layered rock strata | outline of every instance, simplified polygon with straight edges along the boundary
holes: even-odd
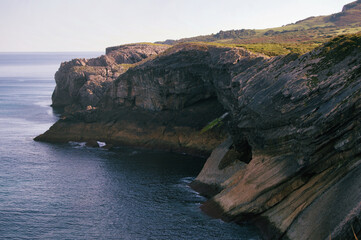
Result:
[[[71,141],[85,142],[100,141],[116,146],[131,146],[144,148],[157,149],[190,154],[200,156],[208,156],[215,147],[226,138],[226,133],[224,129],[218,128],[204,133],[200,133],[201,129],[212,119],[216,118],[224,112],[223,107],[214,99],[209,99],[208,101],[200,102],[181,111],[171,111],[153,112],[146,110],[139,109],[135,110],[124,107],[119,107],[110,111],[101,109],[85,110],[71,113],[67,113],[45,133],[35,138],[35,140],[57,143],[65,143]]]
[[[279,57],[259,62],[243,71],[233,78],[230,85],[221,90],[221,99],[227,99],[225,106],[231,113],[234,145],[226,142],[214,151],[192,186],[202,192],[216,189],[220,191],[201,207],[212,216],[228,220],[240,221],[253,219],[263,230],[267,239],[354,239],[353,232],[360,233],[361,195],[361,66],[361,34],[347,37],[339,37],[307,55]],[[251,161],[242,163],[242,157],[237,157],[232,161],[227,160],[227,155],[244,142],[248,144],[251,155]],[[230,162],[226,168],[222,162]]]
[[[122,74],[115,80],[111,77],[104,77],[105,70],[109,68],[114,70],[113,61],[108,61],[108,66],[97,67],[90,74],[88,68],[103,59],[107,60],[115,50],[122,61],[128,57],[120,57],[122,47],[107,48],[107,55],[97,59],[83,60],[77,59],[62,65],[56,75],[57,86],[53,95],[53,105],[57,107],[58,100],[67,106],[63,119],[59,121],[47,132],[37,137],[36,140],[53,142],[86,141],[102,140],[108,143],[155,148],[208,156],[212,150],[226,138],[224,128],[213,129],[204,133],[200,132],[208,123],[224,114],[224,107],[216,100],[218,92],[215,85],[229,84],[233,73],[233,67],[247,58],[249,62],[262,60],[261,55],[248,52],[241,48],[229,48],[210,46],[203,44],[186,44],[173,47],[163,52],[159,51],[157,57],[149,57],[131,66]],[[84,68],[73,65],[83,61],[88,64]],[[90,91],[98,94],[90,94],[89,86],[93,84],[95,88]],[[103,84],[95,84],[94,79],[99,79]],[[79,76],[88,76],[85,83]],[[58,89],[67,89],[63,93]],[[155,45],[157,52],[159,45]]]
[[[191,186],[203,194],[213,197],[202,206],[203,210],[212,216],[235,221],[253,221],[259,225],[268,239],[330,239],[352,239],[353,233],[360,234],[361,190],[361,123],[361,35],[340,36],[319,48],[303,56],[291,55],[270,58],[238,48],[221,47],[195,43],[177,45],[164,51],[155,57],[147,58],[134,65],[106,86],[94,103],[85,95],[78,94],[69,104],[80,104],[81,108],[69,108],[63,118],[36,140],[59,142],[97,140],[118,144],[124,144],[192,153],[208,153],[214,149],[200,174]],[[201,129],[214,119],[228,128],[229,139],[222,129],[211,130],[204,133]],[[57,85],[78,86],[75,78],[58,78]],[[64,74],[73,74],[73,67],[68,71],[64,69]],[[226,112],[228,116],[224,119],[218,118]],[[79,92],[75,86],[70,92]],[[107,50],[108,54],[112,52],[116,48]]]

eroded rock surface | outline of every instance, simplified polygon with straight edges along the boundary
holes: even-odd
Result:
[[[216,118],[224,113],[224,108],[218,103],[216,99],[210,99],[207,101],[200,102],[180,111],[172,111],[168,110],[160,112],[153,112],[148,110],[136,109],[136,110],[125,107],[120,107],[111,111],[99,109],[76,111],[78,112],[68,113],[43,134],[38,136],[35,140],[57,143],[65,143],[71,141],[85,142],[98,141],[104,142],[108,145],[119,146],[133,146],[137,147],[163,150],[190,154],[200,156],[208,156],[213,149],[226,138],[226,132],[221,127],[205,133],[200,132],[203,127],[212,119]]]
[[[106,55],[91,59],[74,59],[74,60],[62,63],[55,75],[56,87],[53,93],[52,99],[54,107],[62,107],[74,104],[83,109],[89,107],[96,107],[98,103],[112,82],[129,68],[133,64],[141,61],[149,57],[154,56],[162,52],[169,47],[166,45],[134,44],[108,48],[106,51]]]
[[[110,65],[109,55],[120,50],[116,48],[107,49],[107,55],[97,59],[84,60],[88,65],[79,67],[82,75],[88,76],[86,81],[78,75],[72,76],[77,73],[74,64],[83,65],[82,60],[77,59],[72,61],[69,68],[65,66],[61,67],[57,74],[62,70],[67,78],[57,78],[57,88],[54,92],[55,95],[60,84],[69,85],[68,89],[76,95],[76,102],[80,104],[81,108],[74,107],[74,102],[67,110],[63,118],[44,134],[36,138],[36,140],[56,142],[100,140],[109,143],[153,148],[157,148],[206,156],[220,143],[226,138],[224,128],[212,130],[205,133],[200,132],[207,124],[225,113],[223,106],[216,100],[218,93],[217,86],[228,85],[231,81],[234,67],[244,61],[244,66],[253,62],[261,61],[266,57],[259,54],[251,53],[242,48],[219,47],[196,43],[198,44],[184,44],[173,47],[159,54],[155,57],[149,57],[133,65],[123,73],[115,80],[106,77],[107,69]],[[89,65],[95,62],[99,65],[102,59],[108,63],[108,67],[96,67],[93,72],[88,73]],[[89,87],[95,85],[94,90]]]
[[[291,55],[258,62],[233,78],[231,83],[219,97],[227,100],[224,106],[231,112],[234,140],[236,145],[246,141],[252,150],[252,160],[244,167],[240,165],[239,170],[226,180],[218,184],[220,192],[203,205],[203,209],[211,215],[225,219],[241,221],[253,218],[262,228],[269,239],[330,239],[352,239],[352,225],[357,234],[360,230],[361,179],[359,174],[361,167],[361,35],[339,37],[310,53],[300,57]],[[204,180],[201,173],[196,182],[205,183],[214,176]],[[201,172],[215,172],[220,170],[204,169]],[[218,166],[206,163],[205,168]],[[220,154],[218,161],[223,161]],[[208,161],[215,162],[211,157]]]
[[[203,194],[213,197],[202,206],[203,210],[215,217],[237,221],[252,220],[260,226],[267,238],[272,239],[333,239],[352,239],[352,226],[356,234],[360,234],[361,170],[361,34],[337,38],[310,53],[300,56],[295,54],[271,58],[249,52],[241,48],[231,48],[200,44],[180,44],[139,62],[125,71],[122,65],[114,65],[124,70],[116,71],[110,67],[115,58],[112,53],[120,47],[107,49],[107,55],[95,60],[75,60],[62,66],[59,70],[54,105],[79,103],[82,108],[69,111],[52,127],[36,140],[57,142],[97,140],[115,145],[124,144],[192,153],[207,153],[215,149],[192,186]],[[200,129],[226,112],[230,113],[222,125],[227,127],[231,138],[227,138],[222,128],[203,133]],[[121,57],[127,61],[132,58]],[[82,69],[79,73],[76,68]]]
[[[145,109],[159,111],[167,109],[179,110],[198,102],[212,97],[217,96],[218,86],[228,85],[232,79],[233,69],[241,61],[248,64],[259,61],[265,57],[263,55],[251,53],[242,48],[237,48],[217,47],[198,43],[196,44],[181,44],[173,47],[164,52],[156,58],[130,69],[118,78],[111,87],[104,107],[129,106],[133,106]]]

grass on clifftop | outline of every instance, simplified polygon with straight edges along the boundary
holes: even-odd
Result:
[[[168,40],[164,42],[157,42],[175,45],[180,43],[193,42],[203,42],[219,44],[222,46],[222,44],[243,46],[251,51],[262,53],[266,55],[273,56],[295,53],[301,54],[305,53],[337,36],[344,34],[353,34],[361,31],[361,0],[345,5],[341,12],[325,16],[311,17],[289,24],[280,27],[264,29],[245,29],[221,31],[215,34],[206,35],[180,39],[178,40]]]
[[[194,42],[194,44],[201,44],[219,47],[228,47],[232,48],[237,47],[242,47],[250,51],[263,54],[269,56],[273,56],[286,55],[292,53],[300,54],[304,54],[312,50],[321,45],[321,43],[266,43],[244,44],[234,44],[214,42]]]
[[[214,42],[197,42],[198,44],[202,44],[214,46],[219,47],[243,47],[250,51],[263,54],[269,56],[273,56],[286,55],[292,53],[300,54],[301,55],[311,51],[318,47],[319,47],[323,44],[321,42],[315,43],[316,42],[293,43],[261,43],[239,44],[224,43]],[[340,35],[334,38],[330,41],[325,44],[324,49],[321,54],[327,56],[327,58],[332,58],[340,62],[346,56],[347,56],[354,47],[361,47],[361,33],[353,33],[355,34]]]
[[[189,42],[185,43],[180,43],[174,46],[184,46],[185,44],[195,48],[198,46],[199,50],[206,50],[207,46],[212,46],[220,48],[229,48],[242,47],[252,52],[259,53],[269,56],[273,56],[286,55],[292,53],[301,54],[301,55],[310,51],[321,45],[321,43],[267,43],[245,44],[234,44],[230,43],[210,42]],[[164,54],[168,54],[174,51],[174,47],[165,51]]]
[[[245,44],[237,45],[237,46],[246,48],[247,50],[255,52],[264,54],[269,56],[273,56],[286,55],[291,53],[304,54],[314,49],[321,45],[318,43],[301,43],[297,44],[287,43],[257,43],[255,44]]]
[[[312,66],[312,69],[308,72],[311,74],[316,74],[316,73],[342,61],[347,57],[354,51],[357,49],[359,52],[361,49],[361,33],[355,34],[341,35],[334,38],[319,48],[319,52],[312,58],[320,58],[320,61]],[[356,72],[354,73],[358,75],[360,73]],[[358,68],[357,71],[361,71]]]
[[[361,33],[356,33],[358,34],[342,35],[336,37],[329,42],[325,44],[322,50],[319,55],[324,57],[323,61],[327,61],[327,62],[331,61],[335,63],[339,62],[346,58],[351,52],[358,48],[359,50],[361,47]]]
[[[149,45],[152,46],[167,46],[171,47],[171,45],[165,44],[156,43],[148,42],[140,42],[138,43],[132,43],[135,44]],[[131,45],[130,43],[129,45]]]

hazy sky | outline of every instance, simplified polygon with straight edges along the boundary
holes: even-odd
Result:
[[[0,0],[0,52],[9,51],[102,51],[109,46],[135,42],[150,42],[216,33],[221,30],[242,29],[255,29],[277,27],[303,19],[310,16],[326,15],[341,11],[343,5],[352,2],[352,0],[126,0]]]

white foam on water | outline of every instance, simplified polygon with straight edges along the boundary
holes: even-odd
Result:
[[[82,148],[86,146],[86,142],[80,142],[70,141],[68,142],[72,147],[77,148]]]
[[[42,101],[34,102],[35,105],[43,107],[49,107],[51,105],[51,101],[47,100],[46,101]]]
[[[48,111],[47,109],[47,113],[49,116],[53,116],[54,115],[52,110],[50,108]]]
[[[99,147],[103,147],[107,145],[105,144],[107,143],[98,141],[97,142],[99,146]]]

